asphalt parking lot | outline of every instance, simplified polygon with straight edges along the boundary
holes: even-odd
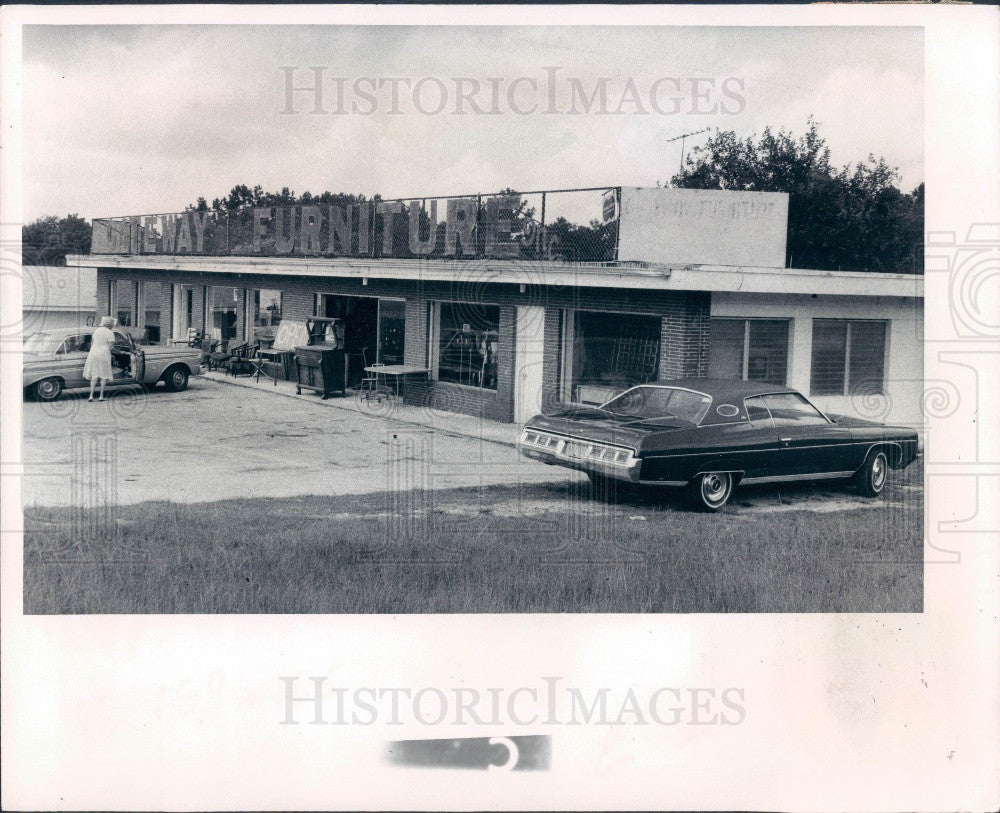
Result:
[[[569,486],[586,481],[580,473],[519,458],[512,445],[518,429],[514,426],[410,407],[391,409],[375,406],[361,410],[354,398],[322,400],[313,394],[293,395],[293,385],[239,385],[205,377],[193,379],[186,392],[118,393],[104,402],[87,403],[85,396],[68,395],[53,403],[24,403],[23,505],[70,506],[128,505],[148,501],[195,503],[244,498],[257,499],[306,496],[339,496],[375,493],[522,486],[515,506],[508,509],[522,515],[538,515],[556,510],[551,489],[533,488],[541,484]],[[863,499],[840,483],[818,483],[792,487],[757,486],[739,489],[728,510],[763,515],[800,511],[825,513],[880,508],[884,501]],[[885,499],[905,502],[922,489],[919,473],[913,467],[893,475]],[[660,501],[647,499],[624,509],[648,509]]]
[[[337,407],[336,399],[323,403],[314,394],[292,399],[276,391],[250,389],[195,377],[186,392],[119,393],[104,402],[88,403],[85,396],[68,395],[53,403],[25,402],[23,414],[23,501],[25,505],[131,504],[145,501],[204,502],[226,499],[358,494],[418,488],[443,489],[577,480],[581,475],[521,459],[510,445],[459,434],[454,430],[463,416],[428,415],[429,426]],[[497,437],[497,424],[483,431],[487,438]],[[474,435],[477,421],[466,419],[467,432]],[[511,441],[516,430],[508,427]]]

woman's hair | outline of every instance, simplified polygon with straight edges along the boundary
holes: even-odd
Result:
[[[113,327],[115,323],[114,317],[108,316],[103,316],[100,321],[100,326],[105,327]]]

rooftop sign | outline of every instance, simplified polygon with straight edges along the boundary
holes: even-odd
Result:
[[[263,206],[227,211],[198,211],[94,220],[91,254],[126,254],[361,257],[368,258],[441,258],[556,259],[558,242],[544,224],[545,196],[556,193],[525,193],[541,197],[541,220],[535,218],[523,195],[514,193],[415,200],[363,201],[341,204],[316,204],[285,206]],[[599,211],[601,190],[568,190],[594,193],[594,211]]]
[[[91,254],[321,257],[604,261],[638,261],[677,265],[717,265],[784,268],[789,195],[777,193],[662,188],[606,187],[601,188],[438,198],[359,201],[344,197],[345,202],[200,211],[94,220]],[[570,206],[558,203],[562,194],[572,198]],[[560,211],[569,212],[567,219],[552,222]],[[546,201],[549,205],[549,221],[546,225]]]

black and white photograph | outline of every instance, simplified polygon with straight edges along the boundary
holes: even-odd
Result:
[[[25,313],[23,374],[25,462],[40,466],[25,478],[25,611],[34,613],[920,612],[922,605],[923,122],[921,28],[621,28],[605,31],[599,48],[586,27],[330,27],[40,26],[25,29],[26,124],[37,139],[26,149],[24,278],[34,297]]]
[[[996,633],[998,255],[996,17],[985,10],[861,6],[857,8],[293,6],[5,9],[4,155],[3,312],[5,728],[39,725],[8,761],[29,768],[5,809],[487,809],[987,809],[1000,790],[983,757],[996,756],[996,685],[965,691],[960,663],[999,666]],[[826,751],[859,774],[847,784],[815,774]],[[107,787],[114,759],[126,762],[137,789]],[[945,723],[953,692],[986,705]],[[964,778],[969,792],[950,797],[940,771]],[[722,789],[708,779],[711,764],[731,764]],[[672,791],[653,779],[671,761]],[[107,750],[81,748],[84,730]]]

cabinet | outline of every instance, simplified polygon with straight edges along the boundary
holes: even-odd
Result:
[[[346,352],[329,343],[318,343],[295,348],[296,392],[300,394],[303,388],[319,392],[324,399],[337,392],[345,396],[347,385]]]

